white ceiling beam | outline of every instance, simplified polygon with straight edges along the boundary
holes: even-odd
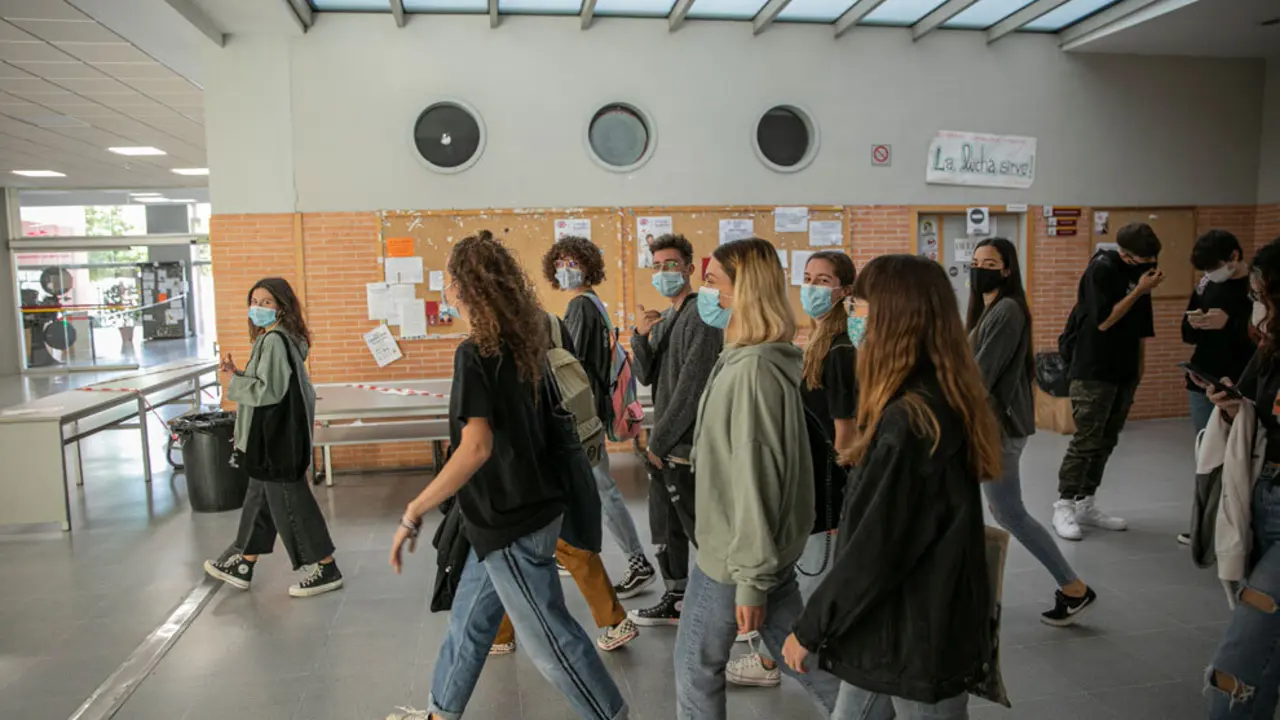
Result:
[[[499,13],[498,0],[488,0],[488,10],[491,28],[498,28],[500,21],[500,17]]]
[[[1098,39],[1137,25],[1194,3],[1198,0],[1125,0],[1081,22],[1064,29],[1059,34],[1061,48],[1065,51],[1073,50]]]
[[[308,0],[286,0],[294,15],[296,17],[304,32],[314,24],[314,15]]]
[[[860,22],[863,18],[885,2],[885,0],[859,0],[835,21],[835,37],[840,38]]]
[[[978,0],[948,0],[948,1],[921,19],[912,26],[913,40],[918,40],[939,27],[974,4]]]
[[[1047,14],[1067,2],[1069,0],[1035,0],[1035,1],[987,29],[987,43],[993,43],[1000,39]]]
[[[585,30],[589,29],[593,22],[595,8],[597,0],[584,0],[580,14],[581,20],[581,29]]]
[[[769,0],[763,8],[758,13],[753,21],[753,34],[758,35],[765,31],[776,19],[781,12],[790,4],[791,0]]]
[[[402,28],[406,25],[406,16],[403,4],[403,0],[390,0],[391,12],[397,27]]]
[[[694,0],[677,0],[669,15],[669,31],[674,32],[680,28],[684,23]]]
[[[191,0],[165,0],[166,4],[176,11],[193,26],[218,46],[223,48],[226,40],[225,35],[205,12]]]

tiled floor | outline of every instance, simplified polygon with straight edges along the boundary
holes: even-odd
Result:
[[[411,557],[404,575],[397,577],[386,567],[389,542],[402,506],[426,479],[419,475],[340,476],[337,488],[317,490],[335,535],[348,587],[342,591],[308,600],[292,600],[284,591],[293,578],[284,554],[263,559],[252,592],[223,588],[116,716],[122,720],[201,720],[205,718],[347,720],[379,719],[396,705],[426,706],[432,666],[447,619],[426,609],[434,574],[434,555],[427,546]],[[1130,519],[1128,533],[1091,532],[1083,543],[1063,545],[1068,558],[1101,595],[1101,605],[1076,629],[1052,629],[1036,621],[1053,589],[1050,578],[1021,547],[1014,545],[1007,574],[1003,666],[1014,710],[973,703],[973,718],[1174,720],[1206,717],[1200,678],[1228,616],[1225,598],[1212,572],[1197,570],[1174,538],[1188,518],[1191,434],[1185,421],[1132,424],[1110,468],[1101,498],[1106,508]],[[233,535],[238,513],[193,516],[186,507],[183,480],[160,476],[146,489],[128,452],[94,440],[86,456],[87,487],[75,503],[78,530],[72,536],[50,531],[0,534],[0,702],[3,717],[37,720],[65,718],[200,578],[199,560],[221,551]],[[467,717],[547,720],[573,717],[566,703],[538,674],[523,652],[488,663]],[[604,658],[632,707],[632,717],[647,720],[674,717],[671,659],[675,630],[647,629],[633,644]],[[817,718],[802,690],[788,679],[780,689],[731,690],[730,718]],[[1025,496],[1034,514],[1048,516],[1065,439],[1042,434],[1034,438],[1023,461]],[[645,536],[644,483],[636,463],[618,457],[613,467]],[[569,582],[566,595],[575,615],[590,628],[586,605]],[[620,573],[623,556],[606,540],[606,564]],[[633,607],[656,597],[647,594],[626,603]]]

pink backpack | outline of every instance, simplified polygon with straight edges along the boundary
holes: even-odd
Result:
[[[632,359],[620,342],[620,332],[613,328],[607,311],[602,302],[592,293],[587,293],[605,319],[611,353],[610,380],[609,388],[611,403],[612,422],[608,423],[606,429],[610,441],[619,442],[632,440],[639,436],[644,418],[644,412],[637,398],[636,382],[632,369]]]

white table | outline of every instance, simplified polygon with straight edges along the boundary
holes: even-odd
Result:
[[[141,440],[144,481],[151,482],[150,446],[147,430],[147,413],[152,409],[188,398],[193,407],[198,406],[201,390],[217,384],[217,364],[214,360],[184,361],[154,367],[93,385],[56,394],[0,410],[0,454],[4,470],[0,482],[0,525],[60,522],[63,530],[70,530],[70,491],[67,473],[66,446],[73,448],[77,485],[83,485],[78,441],[104,430],[139,430]]]
[[[333,485],[331,446],[335,444],[357,444],[418,441],[432,443],[435,468],[439,469],[443,455],[441,440],[447,436],[448,396],[452,383],[450,379],[405,381],[372,381],[364,383],[336,383],[316,385],[316,423],[322,427],[317,434],[317,444],[322,451],[324,479],[327,485]],[[346,439],[327,442],[326,438],[341,435]],[[423,420],[435,420],[429,431]],[[405,423],[385,422],[390,419],[409,420]],[[384,421],[357,425],[367,420]],[[349,423],[335,426],[334,423]]]

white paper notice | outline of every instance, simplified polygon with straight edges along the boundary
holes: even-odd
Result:
[[[839,221],[811,221],[809,225],[809,245],[814,246],[832,246],[837,247],[843,245],[843,223]]]
[[[789,258],[788,251],[784,249],[776,249],[777,254],[780,262],[783,268],[786,269],[789,267]]]
[[[429,291],[434,292],[441,292],[444,288],[444,271],[429,271]]]
[[[574,218],[572,219],[559,219],[555,221],[555,240],[558,241],[570,236],[583,238],[589,240],[591,239],[591,220],[588,218]]]
[[[425,300],[416,298],[412,300],[397,303],[398,313],[400,321],[400,340],[418,340],[427,338],[427,322]]]
[[[652,252],[649,247],[656,239],[664,235],[673,233],[673,222],[670,216],[661,217],[637,217],[637,236],[638,268],[651,268],[653,264]]]
[[[184,322],[185,318],[185,314],[180,310],[174,310],[170,309],[165,311],[165,320],[166,324],[178,324]]]
[[[752,238],[754,235],[754,219],[746,218],[748,219],[721,219],[719,222],[719,244],[722,245],[733,241]]]
[[[810,258],[815,254],[814,251],[803,251],[797,250],[792,252],[790,271],[792,286],[798,286],[803,285],[805,268]]]
[[[402,358],[403,356],[395,339],[386,325],[380,325],[371,331],[363,334],[363,338],[375,361],[379,367],[384,367]]]
[[[1105,211],[1095,211],[1093,215],[1094,223],[1094,234],[1099,235],[1105,235],[1109,234],[1109,212]]]
[[[774,213],[775,233],[796,232],[806,232],[809,228],[809,209],[805,207],[776,207]]]
[[[424,283],[424,276],[423,259],[419,257],[394,257],[385,259],[385,279],[387,283]]]
[[[385,283],[367,283],[366,288],[366,295],[368,315],[368,319],[376,321],[385,320],[393,315],[395,308],[391,301],[390,286]]]
[[[389,286],[389,295],[388,299],[389,307],[389,313],[386,319],[389,325],[401,325],[400,309],[402,304],[415,300],[415,286],[411,284],[397,284]]]
[[[954,242],[954,264],[968,264],[972,262],[976,246],[979,241],[979,238],[967,237],[962,238],[957,238]]]

